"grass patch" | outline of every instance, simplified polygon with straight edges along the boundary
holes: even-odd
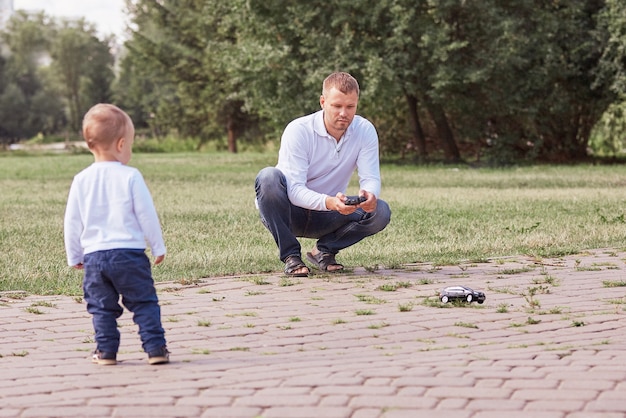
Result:
[[[400,288],[408,288],[412,286],[412,283],[408,282],[398,282],[394,283],[386,283],[381,285],[376,288],[376,290],[385,291],[395,291]]]
[[[354,296],[360,301],[363,302],[370,304],[383,304],[388,302],[384,300],[370,295],[358,294]]]
[[[456,322],[454,325],[456,326],[468,328],[478,329],[479,327],[476,325],[471,323],[461,322]]]
[[[50,302],[44,301],[38,301],[31,304],[32,307],[43,307],[56,308],[56,304]]]
[[[409,303],[402,304],[398,304],[398,308],[399,312],[407,312],[412,311],[414,304],[409,302]]]
[[[623,199],[615,190],[623,187],[626,170],[624,165],[598,166],[585,165],[516,167],[503,169],[430,166],[382,164],[383,192],[393,211],[392,222],[384,231],[340,253],[340,261],[349,268],[363,266],[372,271],[381,268],[400,268],[411,263],[431,263],[433,273],[441,267],[513,255],[529,255],[539,258],[575,254],[589,248],[621,248],[626,231],[623,215]],[[276,246],[271,235],[262,225],[254,205],[254,179],[260,168],[275,165],[276,153],[173,153],[147,154],[136,152],[130,164],[141,170],[152,193],[163,227],[168,253],[165,262],[153,269],[154,281],[190,285],[209,277],[282,272],[283,264],[278,260]],[[63,217],[68,192],[73,176],[93,162],[92,155],[36,155],[0,153],[0,246],[0,289],[40,295],[59,294],[81,296],[82,272],[66,266],[63,238]],[[312,248],[315,240],[301,239],[302,248]],[[358,188],[356,175],[349,186],[349,191]],[[215,196],[237,196],[237,199],[215,199]],[[281,282],[280,286],[290,286],[295,282]],[[595,269],[612,267],[590,266]]]
[[[261,277],[251,277],[253,278],[246,279],[257,285],[267,285],[271,284],[270,282],[265,279]]]
[[[427,298],[423,298],[422,303],[423,306],[431,307],[444,308],[449,308],[453,306],[453,302],[455,302],[454,300],[450,302],[445,304],[440,301],[438,297],[430,298],[432,297],[425,297]]]
[[[355,314],[359,316],[368,315],[373,315],[376,313],[372,310],[362,309],[357,309],[356,311],[355,309]]]
[[[43,314],[45,313],[37,308],[37,307],[30,306],[23,309],[29,313],[39,315]]]
[[[624,280],[620,281],[604,281],[602,282],[604,287],[610,288],[615,287],[626,287],[626,281],[622,281]]]
[[[380,329],[389,326],[389,325],[390,324],[382,322],[384,323],[374,324],[372,324],[368,326],[368,329]]]
[[[626,298],[621,298],[623,299],[611,299],[606,301],[607,303],[612,304],[621,305],[626,304]]]
[[[287,287],[296,285],[301,283],[301,281],[295,280],[285,277],[284,277],[280,279],[278,285],[282,287]]]
[[[555,277],[548,274],[544,274],[542,278],[533,279],[532,282],[534,284],[548,284],[554,286],[559,286],[560,282],[558,278]]]
[[[579,271],[602,271],[602,268],[597,266],[583,266],[581,267],[577,267],[576,270]]]
[[[184,286],[189,286],[196,285],[202,282],[203,281],[199,278],[193,278],[191,279],[183,278],[175,281],[173,282]]]
[[[504,269],[500,271],[499,270],[499,274],[506,275],[514,275],[523,273],[528,272],[533,270],[533,268],[525,267],[523,268],[518,268]]]

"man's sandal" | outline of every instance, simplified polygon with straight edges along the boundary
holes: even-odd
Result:
[[[300,256],[294,255],[285,258],[285,264],[284,273],[289,276],[294,277],[307,277],[310,272],[309,268],[304,264]],[[306,267],[306,272],[296,272],[302,269]]]
[[[336,262],[334,254],[321,252],[315,255],[314,256],[311,252],[307,252],[307,260],[311,262],[315,267],[322,271],[331,272],[336,272],[340,271],[344,269],[343,265]],[[334,269],[329,270],[328,267],[331,266],[339,266]]]

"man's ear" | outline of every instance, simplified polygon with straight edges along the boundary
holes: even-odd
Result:
[[[320,107],[323,108],[325,100],[324,96],[322,94],[320,97]]]

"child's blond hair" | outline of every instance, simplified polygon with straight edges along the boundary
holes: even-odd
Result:
[[[115,105],[101,103],[93,106],[84,116],[82,126],[83,137],[90,149],[99,146],[108,147],[117,140],[125,136],[130,128],[132,128],[132,121],[128,114]]]

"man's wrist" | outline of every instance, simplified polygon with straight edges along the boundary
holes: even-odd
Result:
[[[326,195],[324,202],[327,211],[335,211],[337,210],[337,206],[334,202],[335,197],[333,196]]]

